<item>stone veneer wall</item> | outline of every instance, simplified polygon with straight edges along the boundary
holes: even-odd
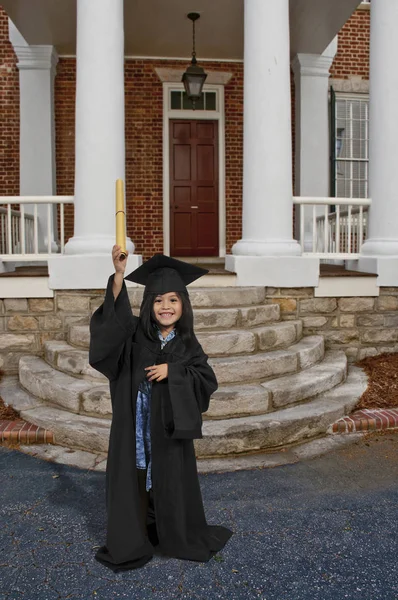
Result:
[[[350,362],[354,362],[363,358],[386,352],[398,352],[398,287],[380,288],[380,297],[345,297],[315,298],[313,288],[286,289],[267,288],[267,302],[280,304],[282,320],[303,319],[303,335],[320,334],[324,336],[326,349],[333,349],[344,350]]]
[[[324,336],[327,349],[335,349],[344,350],[350,362],[385,352],[398,352],[398,288],[381,288],[379,297],[327,298],[314,298],[314,288],[285,289],[267,288],[266,303],[279,303],[282,320],[303,319],[304,335],[320,334]],[[90,315],[102,302],[104,294],[103,290],[68,291],[56,292],[55,299],[10,299],[0,300],[0,367],[8,374],[17,374],[19,358],[23,355],[30,354],[42,356],[45,342],[49,340],[67,340],[69,325],[79,322],[88,324]]]
[[[0,368],[7,374],[13,374],[18,372],[18,363],[21,356],[28,354],[42,356],[45,342],[51,340],[67,340],[68,326],[80,321],[88,323],[89,317],[94,309],[101,304],[104,294],[103,290],[89,290],[75,291],[69,292],[56,292],[55,297],[51,299],[38,298],[30,299],[19,298],[0,300]]]

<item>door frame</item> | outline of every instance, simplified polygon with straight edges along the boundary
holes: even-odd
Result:
[[[226,211],[225,188],[225,122],[224,99],[224,85],[204,85],[204,91],[217,91],[217,111],[170,110],[170,91],[175,90],[185,90],[182,83],[163,82],[163,88],[163,241],[163,251],[164,255],[170,255],[170,168],[169,141],[169,120],[209,120],[218,121],[218,154],[219,176],[218,202],[219,210],[219,257],[225,257],[226,253]]]

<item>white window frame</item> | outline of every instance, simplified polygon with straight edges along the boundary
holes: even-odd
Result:
[[[218,148],[219,182],[218,196],[219,212],[219,257],[225,257],[226,253],[226,210],[225,187],[225,122],[224,99],[224,85],[206,84],[202,91],[216,91],[216,110],[209,111],[203,110],[171,110],[170,106],[171,96],[171,91],[184,90],[183,83],[163,82],[163,88],[163,240],[163,251],[164,255],[170,255],[170,184],[169,127],[169,120],[181,119],[212,120],[218,121]]]
[[[369,94],[353,93],[335,92],[336,110],[334,127],[335,127],[334,137],[337,141],[337,102],[340,100],[352,100],[356,101],[360,100],[367,101],[367,131],[366,131],[368,142],[369,143]],[[337,179],[336,174],[338,162],[360,162],[366,163],[365,173],[366,171],[366,198],[369,198],[369,144],[367,147],[366,158],[339,159],[336,152],[335,161],[335,172],[331,173],[335,181],[335,188],[337,194]],[[350,182],[351,180],[350,193],[349,197],[353,197],[352,186],[353,177],[351,172]],[[352,118],[349,122],[352,127]],[[350,139],[352,142],[352,135],[350,135]]]

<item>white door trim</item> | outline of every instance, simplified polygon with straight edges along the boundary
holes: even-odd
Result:
[[[164,82],[163,85],[163,237],[164,241],[163,246],[163,254],[170,255],[170,181],[169,170],[170,166],[169,147],[169,120],[173,119],[205,120],[205,119],[218,121],[219,175],[219,256],[223,258],[226,254],[226,212],[225,189],[225,122],[224,99],[224,85],[208,85],[204,87],[204,91],[217,91],[217,111],[169,110],[170,90],[184,90],[183,83],[176,83]]]

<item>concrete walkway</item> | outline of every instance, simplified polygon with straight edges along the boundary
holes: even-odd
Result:
[[[114,574],[94,560],[95,547],[105,540],[104,473],[84,470],[44,461],[14,450],[0,447],[0,583],[0,598],[33,600],[80,599],[113,600],[117,599],[262,600],[398,600],[398,434],[386,433],[361,440],[319,458],[281,467],[200,476],[208,523],[226,524],[236,532],[223,551],[206,564],[156,557],[142,569],[125,573]]]

